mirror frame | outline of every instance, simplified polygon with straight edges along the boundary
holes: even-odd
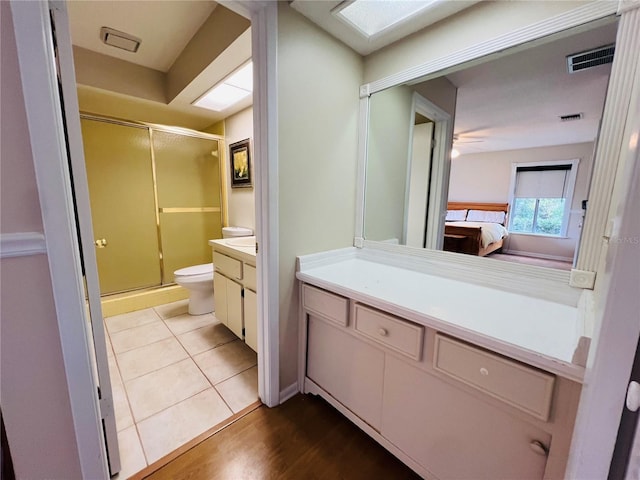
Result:
[[[560,286],[593,289],[602,252],[610,236],[609,218],[616,173],[629,160],[623,147],[630,139],[624,127],[634,114],[629,107],[640,82],[640,76],[637,72],[639,61],[637,53],[640,49],[640,10],[638,4],[622,1],[595,1],[564,13],[513,31],[490,40],[476,44],[454,53],[360,86],[357,193],[354,246],[423,257],[433,273],[449,276],[462,272],[468,280],[550,298],[559,298],[552,291]],[[578,250],[577,260],[571,272],[504,262],[486,262],[477,257],[435,250],[387,244],[364,239],[364,222],[370,95],[397,85],[421,82],[444,75],[457,66],[471,62],[479,63],[489,56],[496,56],[507,49],[524,45],[552,35],[561,35],[568,30],[578,27],[588,29],[611,20],[614,16],[618,16],[616,51],[608,85],[599,136],[596,140],[596,150],[589,197],[591,207],[587,210]],[[439,219],[432,215],[427,219],[428,231],[437,231]],[[562,298],[570,303],[577,304],[576,288],[572,288],[573,294],[567,293]],[[442,175],[445,182],[449,179],[447,173]]]

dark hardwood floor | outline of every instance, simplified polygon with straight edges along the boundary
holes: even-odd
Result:
[[[145,478],[154,480],[169,479],[209,480],[296,479],[420,479],[417,475],[340,414],[322,399],[309,395],[298,395],[282,405],[271,409],[261,406],[196,446]]]

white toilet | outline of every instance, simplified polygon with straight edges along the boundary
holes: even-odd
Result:
[[[187,267],[174,271],[175,283],[189,290],[189,300],[188,313],[191,315],[202,315],[214,311],[214,304],[213,285],[214,267],[213,263],[204,264]],[[242,227],[223,227],[222,232],[223,238],[250,236],[254,234],[251,229]]]

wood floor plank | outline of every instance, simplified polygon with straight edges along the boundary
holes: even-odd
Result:
[[[146,478],[153,480],[179,480],[332,479],[356,480],[361,479],[420,479],[417,475],[321,399],[310,395],[298,395],[282,405],[272,409],[262,406],[183,454]]]

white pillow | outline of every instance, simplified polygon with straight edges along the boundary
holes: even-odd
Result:
[[[463,209],[459,210],[447,210],[446,221],[465,221],[467,214],[468,209]]]
[[[504,224],[505,218],[505,212],[501,211],[491,211],[473,210],[469,210],[466,220],[472,222],[472,221],[479,222],[488,222],[495,223]]]

